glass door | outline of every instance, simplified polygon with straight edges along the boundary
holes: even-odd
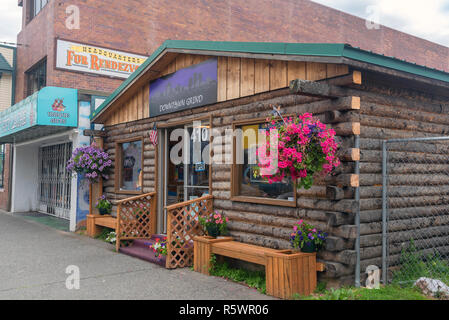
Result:
[[[195,122],[197,123],[186,125],[185,128],[186,135],[184,138],[185,145],[183,149],[187,151],[184,154],[184,201],[188,201],[209,194],[209,139],[209,124],[207,123]]]
[[[209,122],[201,121],[196,121],[186,125],[164,129],[161,135],[160,144],[160,155],[159,160],[162,165],[159,170],[161,178],[160,181],[162,201],[162,210],[160,210],[159,221],[163,221],[161,228],[161,232],[166,233],[166,216],[165,207],[178,203],[188,201],[206,195],[210,193],[210,178],[209,153],[210,129]]]

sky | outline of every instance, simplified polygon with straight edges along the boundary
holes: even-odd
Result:
[[[374,20],[372,18],[376,17],[377,22],[388,27],[432,41],[449,47],[449,0],[313,0],[313,1],[357,16],[365,19]]]
[[[372,20],[386,26],[441,44],[449,47],[449,0],[338,0],[313,0],[313,1],[360,17],[365,19]],[[16,36],[21,28],[21,7],[17,7],[18,0],[0,0],[0,42],[16,42]]]
[[[21,30],[22,8],[18,6],[18,0],[0,0],[0,42],[10,42],[15,43],[17,38],[17,33]]]

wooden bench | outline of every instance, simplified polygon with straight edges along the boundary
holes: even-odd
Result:
[[[215,254],[246,261],[265,266],[266,272],[266,290],[267,294],[281,298],[286,299],[292,298],[293,294],[309,295],[315,290],[317,281],[316,271],[324,271],[324,264],[316,262],[316,253],[304,253],[291,250],[278,250],[234,241],[232,237],[213,238],[211,237],[203,236],[201,237],[194,237],[194,270],[201,273],[209,275],[211,254]]]
[[[117,219],[110,215],[106,215],[91,214],[87,215],[87,232],[88,236],[93,237],[94,237],[101,233],[103,228],[101,227],[105,227],[110,228],[115,230],[117,226]]]

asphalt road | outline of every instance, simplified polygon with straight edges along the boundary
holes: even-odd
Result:
[[[182,299],[195,300],[238,300],[271,299],[271,298],[245,286],[219,278],[206,276],[192,271],[187,268],[183,269],[167,270],[159,266],[121,254],[115,253],[113,245],[97,240],[71,233],[60,231],[38,223],[0,211],[0,299],[151,299],[174,300]],[[67,266],[78,266],[80,275],[79,289],[66,289],[66,279],[74,274],[66,274]]]

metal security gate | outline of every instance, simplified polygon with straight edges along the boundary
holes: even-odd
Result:
[[[66,164],[71,155],[72,149],[72,142],[43,147],[39,149],[39,186],[38,195],[40,212],[46,213],[58,217],[66,219],[70,219],[71,198],[71,175],[66,169]]]

